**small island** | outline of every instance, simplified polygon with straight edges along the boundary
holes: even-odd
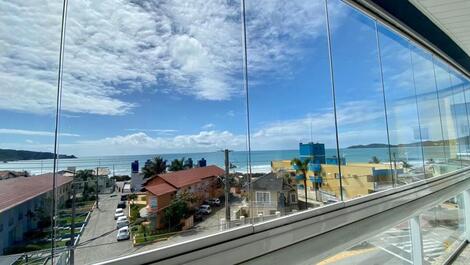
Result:
[[[28,160],[54,159],[54,153],[48,152],[27,151],[25,150],[4,149],[0,149],[0,161],[7,162],[9,161]],[[58,158],[63,159],[70,159],[77,158],[77,157],[73,155],[69,155],[59,154]]]

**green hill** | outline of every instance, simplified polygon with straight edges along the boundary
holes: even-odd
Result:
[[[52,159],[54,158],[54,154],[50,152],[44,152],[28,151],[22,150],[4,149],[0,149],[0,161],[6,161],[27,160]],[[60,154],[58,158],[77,158],[73,155],[64,155]]]

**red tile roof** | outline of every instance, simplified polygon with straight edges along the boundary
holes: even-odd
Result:
[[[29,200],[37,196],[52,190],[52,173],[45,174],[27,177],[20,177],[0,180],[0,213],[6,210]],[[72,178],[60,174],[56,174],[56,183],[57,187],[72,181]]]
[[[146,190],[158,196],[168,193],[176,191],[176,188],[175,188],[169,184],[162,182],[164,183],[160,183],[152,185],[146,187]]]
[[[216,166],[212,165],[210,166],[190,169],[161,174],[156,177],[164,180],[165,182],[159,181],[158,180],[156,184],[155,181],[148,181],[145,189],[154,194],[158,196],[167,193],[176,191],[176,189],[199,182],[204,178],[220,176],[224,174],[224,170]]]
[[[214,165],[196,168],[185,170],[177,171],[169,173],[157,175],[173,186],[179,188],[198,182],[205,178],[209,177],[220,176],[224,175],[224,170]]]

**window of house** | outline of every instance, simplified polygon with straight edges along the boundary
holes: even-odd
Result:
[[[270,192],[260,191],[256,191],[256,200],[257,202],[266,203],[270,203],[271,201],[271,196]]]
[[[296,194],[291,193],[290,195],[290,199],[291,203],[296,203]]]

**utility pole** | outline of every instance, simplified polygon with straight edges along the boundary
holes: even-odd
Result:
[[[225,211],[225,215],[226,223],[228,224],[230,220],[230,214],[229,197],[229,193],[230,189],[229,184],[229,164],[230,166],[229,159],[229,150],[227,149],[224,150],[225,168]]]
[[[99,194],[98,190],[99,186],[98,179],[99,178],[98,171],[99,167],[97,167],[96,170],[96,206],[98,210],[99,208]]]
[[[75,172],[74,174],[74,178],[72,184],[72,208],[71,227],[71,238],[70,255],[69,259],[70,263],[70,265],[74,265],[74,258],[75,238],[75,210],[76,204],[75,206],[76,194],[76,189],[75,176]]]

